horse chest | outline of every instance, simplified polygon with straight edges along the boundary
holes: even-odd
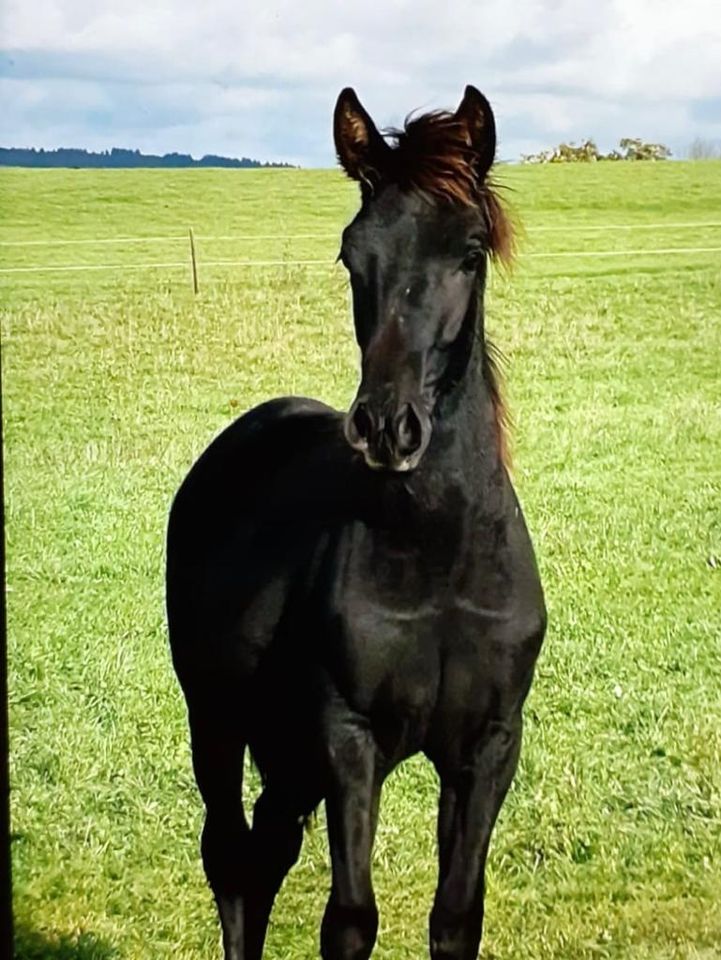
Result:
[[[489,620],[477,611],[471,611],[447,600],[443,604],[430,595],[411,604],[381,602],[375,589],[357,589],[346,594],[343,603],[329,623],[326,662],[332,681],[332,689],[353,712],[367,718],[376,736],[388,755],[404,755],[421,749],[434,716],[450,702],[472,711],[485,700],[481,690],[491,684],[494,672],[493,649],[488,640]]]
[[[502,671],[506,652],[496,638],[508,628],[513,564],[490,536],[479,545],[469,536],[458,536],[447,550],[395,550],[390,542],[356,527],[334,542],[317,569],[324,571],[314,595],[321,597],[318,630],[323,671],[329,677],[329,696],[367,720],[388,754],[396,756],[423,748],[429,728],[440,713],[447,717],[459,711],[473,724],[485,710]]]

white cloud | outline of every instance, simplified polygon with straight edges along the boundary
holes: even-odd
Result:
[[[697,134],[718,136],[714,125],[699,128],[690,101],[721,96],[721,21],[715,0],[555,0],[384,0],[345,5],[329,0],[274,0],[260,5],[233,0],[143,0],[33,0],[5,0],[2,30],[3,46],[15,64],[3,71],[28,86],[20,101],[37,98],[38,85],[45,85],[47,102],[63,113],[58,84],[73,81],[97,90],[85,97],[106,96],[105,135],[133,146],[127,138],[141,130],[140,148],[148,149],[149,131],[132,109],[158,113],[156,140],[166,134],[163,149],[191,149],[201,135],[214,138],[199,150],[219,152],[221,143],[247,154],[251,142],[267,156],[294,156],[306,162],[330,164],[329,113],[339,88],[353,84],[380,124],[398,123],[412,107],[455,105],[467,81],[482,87],[498,108],[504,155],[512,155],[519,143],[548,145],[558,136],[611,138],[639,132],[649,118],[658,123],[656,138],[676,141]],[[99,133],[98,109],[88,109],[85,129],[82,122],[82,95],[69,102],[81,145]],[[111,89],[121,83],[134,90],[123,113],[121,99]],[[4,120],[4,140],[17,139],[11,124]],[[63,123],[62,115],[49,115],[48,122]],[[19,121],[22,111],[17,104],[11,112]],[[43,123],[35,103],[35,123]]]

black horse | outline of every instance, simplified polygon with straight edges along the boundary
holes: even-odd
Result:
[[[522,710],[545,629],[544,603],[531,542],[504,463],[502,407],[493,356],[484,336],[483,293],[489,257],[507,257],[511,243],[510,224],[487,177],[495,154],[495,126],[490,104],[469,86],[456,113],[436,112],[407,121],[404,129],[382,137],[352,90],[343,90],[336,105],[334,131],[340,163],[361,186],[361,211],[344,231],[340,256],[350,275],[356,335],[362,356],[361,386],[347,416],[311,399],[285,398],[267,402],[238,419],[215,440],[194,466],[173,501],[168,534],[168,615],[174,664],[187,700],[195,774],[207,811],[201,842],[205,869],[219,909],[226,960],[260,960],[274,897],[300,852],[304,820],[325,800],[332,864],[332,886],[320,933],[324,960],[366,960],[373,950],[378,922],[370,865],[382,785],[390,770],[420,750],[434,763],[441,782],[438,824],[439,880],[430,919],[430,956],[436,960],[476,959],[483,922],[484,870],[492,828],[516,768],[521,744]],[[247,746],[259,769],[264,786],[249,825],[242,806],[243,757]]]

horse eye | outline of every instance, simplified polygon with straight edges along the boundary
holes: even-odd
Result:
[[[468,247],[464,255],[461,265],[461,269],[468,272],[475,271],[482,257],[483,251],[480,245],[474,244]]]

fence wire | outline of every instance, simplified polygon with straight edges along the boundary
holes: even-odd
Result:
[[[522,253],[518,256],[522,260],[542,259],[547,260],[560,259],[637,257],[646,257],[721,253],[721,245],[710,247],[672,247],[645,249],[641,248],[631,249],[591,251],[570,251]],[[0,267],[0,274],[5,275],[51,272],[88,272],[112,270],[122,271],[150,269],[188,269],[189,260],[160,262],[151,261],[128,263],[35,265],[11,267]],[[303,259],[247,260],[221,259],[209,260],[198,258],[198,267],[271,268],[297,266],[318,266],[333,267],[336,259]]]
[[[542,225],[525,227],[524,232],[528,234],[541,233],[560,233],[569,234],[612,231],[693,229],[721,227],[721,221],[694,222],[640,223],[584,225],[580,224],[564,225]],[[187,233],[181,235],[108,237],[96,238],[69,238],[18,240],[0,240],[0,247],[61,246],[106,244],[115,245],[146,243],[187,243]],[[316,240],[329,241],[338,239],[338,233],[292,234],[240,234],[212,235],[194,234],[197,240],[211,242],[246,242],[276,240],[284,240],[290,242],[301,240]]]

